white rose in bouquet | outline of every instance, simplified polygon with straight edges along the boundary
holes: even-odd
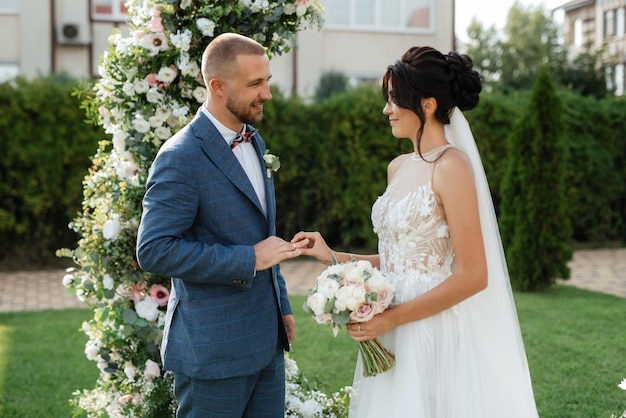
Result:
[[[324,314],[325,307],[327,302],[326,298],[322,292],[317,292],[310,295],[307,299],[307,303],[310,308],[316,317]]]
[[[339,288],[339,283],[335,280],[323,280],[325,281],[318,286],[318,292],[322,294],[327,300],[329,300],[336,296]]]

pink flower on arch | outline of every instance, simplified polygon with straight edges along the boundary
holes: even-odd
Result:
[[[158,75],[155,73],[150,73],[145,77],[145,81],[151,86],[157,86],[158,84]]]
[[[147,380],[151,380],[156,377],[159,377],[161,372],[158,364],[152,360],[148,359],[145,364],[144,376]]]
[[[151,298],[158,303],[159,306],[166,306],[168,302],[169,296],[169,290],[163,286],[159,284],[155,284],[150,287],[149,293]]]
[[[126,299],[132,300],[135,305],[141,301],[143,297],[144,292],[146,288],[146,284],[143,280],[138,282],[134,283],[130,286],[129,286],[124,289],[123,297],[128,298]]]
[[[147,26],[152,32],[157,33],[161,33],[165,30],[162,24],[161,14],[160,10],[155,7],[155,8],[152,9],[150,13],[152,17],[147,23]]]
[[[311,3],[311,0],[296,0],[296,15],[299,17],[303,16],[306,12]]]

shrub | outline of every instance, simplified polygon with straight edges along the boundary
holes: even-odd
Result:
[[[345,92],[348,87],[348,79],[346,75],[337,71],[329,71],[322,74],[314,96],[317,101],[321,101],[335,94]]]
[[[502,191],[501,230],[507,256],[512,285],[518,289],[528,291],[542,290],[554,283],[556,279],[570,277],[567,262],[571,257],[569,243],[571,232],[567,210],[565,183],[567,148],[563,142],[562,105],[557,96],[548,70],[544,67],[540,70],[530,101],[510,137],[511,158],[508,164]]]

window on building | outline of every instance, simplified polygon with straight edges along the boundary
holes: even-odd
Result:
[[[614,82],[614,88],[615,86],[614,94],[618,96],[624,95],[625,80],[624,79],[625,74],[624,73],[624,64],[619,64],[615,67],[614,74],[615,75]]]
[[[583,19],[581,18],[577,18],[574,24],[574,46],[579,47],[583,45]]]
[[[432,32],[434,28],[434,20],[435,0],[325,0],[324,5],[326,12],[325,22],[328,27],[360,30],[387,31]]]
[[[381,86],[382,74],[347,74],[348,82],[351,87],[370,86]]]
[[[625,35],[625,17],[626,9],[624,7],[617,9],[616,16],[616,36],[617,36],[621,37]]]
[[[13,78],[19,75],[19,67],[18,63],[14,62],[0,62],[0,82],[4,82]]]
[[[19,11],[20,1],[18,0],[0,0],[0,13],[3,14],[13,14],[18,12]]]
[[[605,71],[605,80],[607,88],[609,91],[613,91],[615,86],[614,85],[614,69],[611,67],[607,67]]]
[[[127,20],[127,7],[125,6],[126,0],[91,0],[91,15],[93,20],[117,21],[124,22]]]
[[[605,38],[613,36],[615,33],[614,22],[614,18],[615,14],[613,10],[611,10],[604,13],[604,32]]]

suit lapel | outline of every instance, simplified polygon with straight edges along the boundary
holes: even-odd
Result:
[[[222,173],[263,213],[262,206],[254,189],[245,172],[239,162],[218,131],[208,118],[199,111],[194,120],[191,124],[194,134],[202,141],[201,146],[205,154]],[[260,154],[259,147],[254,140],[257,154]]]
[[[265,151],[265,144],[258,133],[253,136],[252,142],[255,148],[262,169],[262,173],[264,180],[266,203],[267,212],[265,217],[269,220],[275,219],[275,194],[273,180],[270,176],[268,180],[267,172],[263,155]],[[271,233],[275,235],[275,231]]]

